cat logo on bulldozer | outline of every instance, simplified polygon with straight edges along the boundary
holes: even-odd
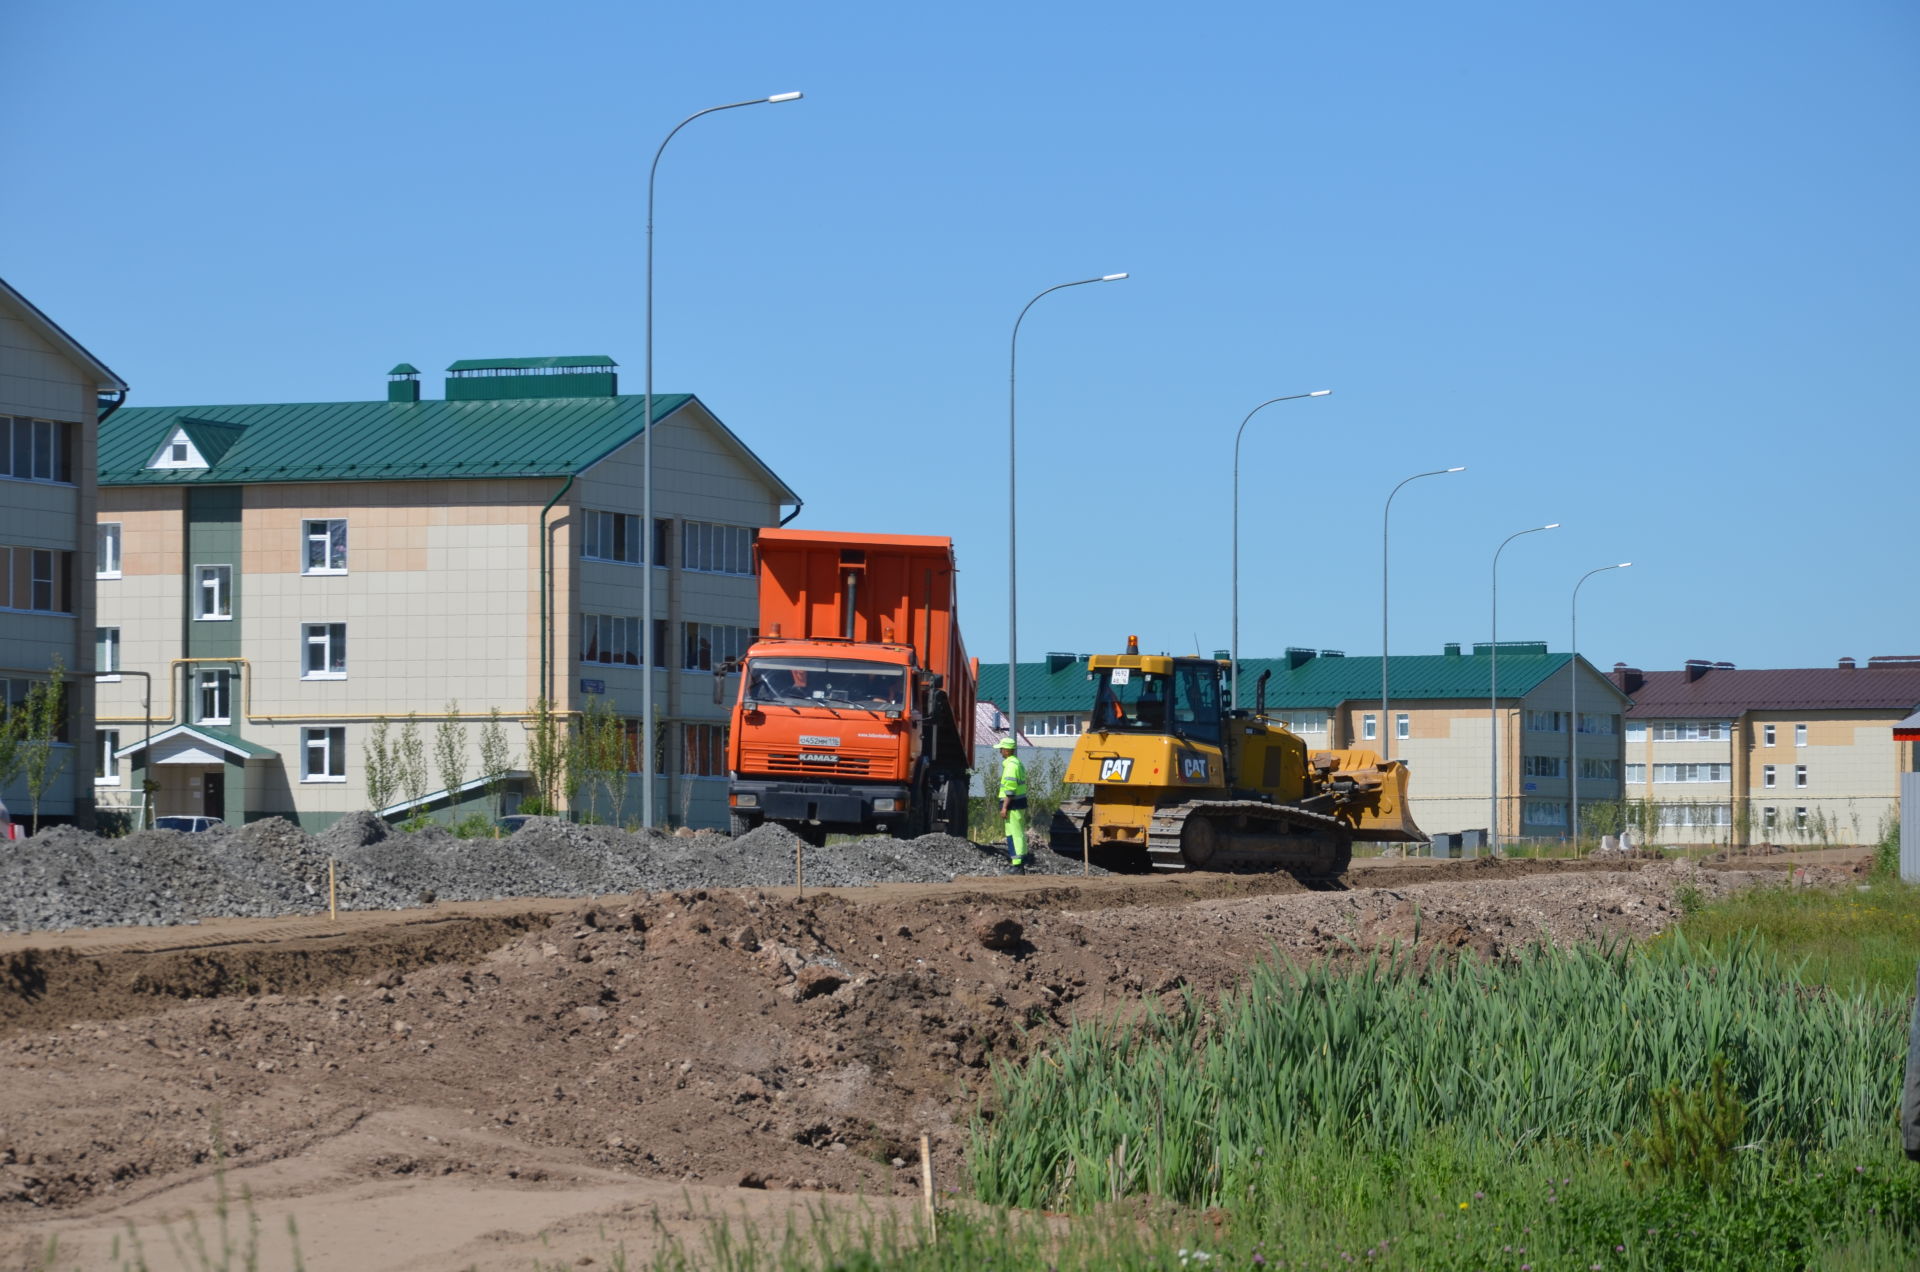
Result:
[[[1181,774],[1182,780],[1204,782],[1208,780],[1209,768],[1207,756],[1189,753],[1183,753],[1180,757]]]
[[[1100,781],[1126,782],[1130,779],[1130,775],[1134,760],[1128,756],[1102,759],[1099,775]]]

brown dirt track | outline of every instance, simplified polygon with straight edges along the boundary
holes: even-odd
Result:
[[[811,892],[739,889],[570,901],[471,904],[326,919],[252,920],[0,939],[0,1268],[30,1267],[52,1234],[68,1252],[55,1266],[94,1266],[111,1231],[209,1209],[215,1135],[284,1249],[284,1214],[298,1214],[309,1268],[527,1267],[532,1257],[604,1258],[617,1239],[644,1250],[655,1209],[686,1231],[704,1206],[740,1207],[764,1223],[819,1193],[901,1197],[918,1189],[917,1135],[930,1134],[942,1178],[957,1183],[971,1117],[996,1057],[1013,1057],[1077,1017],[1113,1015],[1178,990],[1227,988],[1269,950],[1297,959],[1344,957],[1397,943],[1500,954],[1533,942],[1646,937],[1671,921],[1680,883],[1722,893],[1762,876],[1668,864],[1401,861],[1358,866],[1340,890],[1311,891],[1286,876],[986,880]]]

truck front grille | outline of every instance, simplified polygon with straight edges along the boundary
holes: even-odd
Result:
[[[802,774],[814,778],[851,777],[863,777],[869,774],[872,766],[870,757],[854,754],[836,754],[832,762],[804,757],[800,752],[769,752],[757,757],[750,754],[743,757],[750,770],[781,774]],[[808,752],[809,756],[823,753]]]

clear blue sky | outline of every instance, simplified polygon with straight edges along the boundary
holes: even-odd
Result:
[[[1581,651],[1654,668],[1701,656],[1761,667],[1920,651],[1914,510],[1920,10],[1901,0],[1574,4],[877,4],[119,3],[69,0],[0,9],[0,272],[106,360],[146,405],[376,398],[397,360],[437,372],[456,357],[611,353],[640,389],[645,166],[660,136],[695,108],[798,88],[807,100],[702,119],[677,138],[661,170],[656,385],[699,394],[803,495],[808,527],[950,534],[959,542],[968,642],[983,659],[1006,656],[1006,340],[1020,306],[1051,283],[1124,269],[1131,280],[1052,295],[1027,319],[1021,356],[1022,652],[1227,645],[1230,461],[1233,429],[1261,398],[1330,386],[1334,397],[1271,407],[1247,431],[1241,645],[1251,655],[1299,644],[1378,652],[1381,501],[1403,475],[1461,463],[1468,472],[1409,485],[1395,502],[1393,650],[1409,654],[1487,636],[1488,560],[1507,532],[1554,519],[1566,528],[1515,542],[1503,561],[1502,635],[1567,645],[1571,586],[1587,568],[1632,559],[1582,592]]]

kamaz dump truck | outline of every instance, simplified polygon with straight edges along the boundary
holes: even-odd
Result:
[[[956,565],[949,538],[768,529],[757,540],[760,635],[740,663],[728,745],[730,823],[736,835],[770,820],[787,826],[814,844],[830,833],[888,833],[907,839],[933,831],[966,834],[968,773],[972,761],[977,663],[967,659],[956,615]]]

